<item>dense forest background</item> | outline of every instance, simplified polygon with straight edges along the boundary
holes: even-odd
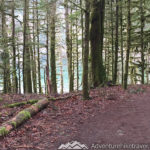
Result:
[[[128,84],[148,84],[149,80],[150,44],[149,45],[150,38],[149,34],[150,30],[149,26],[150,24],[150,0],[63,0],[8,0],[0,0],[0,79],[1,91],[5,93],[33,93],[56,94],[57,92],[61,93],[83,89],[83,95],[85,99],[89,97],[88,92],[89,88],[103,86],[107,83],[112,85],[121,84],[126,89]]]

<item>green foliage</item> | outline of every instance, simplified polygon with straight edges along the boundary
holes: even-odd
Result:
[[[80,17],[80,12],[82,11],[77,11],[72,14],[70,14],[69,18],[72,20],[74,20],[78,18],[79,15]]]

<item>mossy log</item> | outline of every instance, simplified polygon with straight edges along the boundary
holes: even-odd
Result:
[[[71,97],[75,96],[82,95],[81,93],[72,93],[71,95],[62,97],[61,96],[56,98],[52,97],[48,97],[42,100],[39,100],[39,101],[28,108],[25,109],[17,114],[15,117],[8,121],[4,123],[0,126],[0,137],[6,136],[8,134],[14,129],[21,125],[22,124],[26,121],[30,119],[32,116],[36,114],[43,109],[47,107],[50,101],[65,100]]]
[[[1,138],[2,136],[6,136],[9,133],[14,129],[19,126],[23,123],[29,119],[34,115],[43,109],[48,106],[49,102],[47,99],[43,99],[29,107],[30,108],[27,108],[17,114],[15,117],[8,121],[2,124],[2,126],[0,126],[0,134]]]
[[[19,102],[11,104],[7,104],[3,106],[6,107],[12,108],[22,106],[28,104],[34,104],[38,102],[40,100],[28,100],[30,101]]]

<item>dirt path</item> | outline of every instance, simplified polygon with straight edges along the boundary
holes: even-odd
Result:
[[[137,96],[123,103],[118,105],[114,105],[104,113],[98,113],[95,117],[90,119],[86,122],[83,125],[80,129],[76,139],[82,143],[86,143],[90,148],[92,144],[96,143],[100,145],[103,144],[115,144],[129,144],[130,147],[132,143],[133,144],[146,144],[150,143],[150,92],[148,92],[141,96],[139,97]],[[144,150],[147,149],[145,146]],[[139,145],[134,145],[137,146]],[[131,149],[133,148],[128,148]]]
[[[71,100],[64,101],[60,101],[55,103],[56,110],[52,110],[51,103],[48,108],[44,110],[35,116],[29,121],[11,133],[10,135],[3,139],[0,139],[0,150],[57,150],[61,144],[65,144],[72,141],[77,141],[88,146],[89,149],[91,149],[92,144],[99,144],[101,147],[101,144],[128,144],[127,147],[130,144],[146,144],[143,150],[147,150],[147,144],[150,143],[150,88],[148,88],[144,94],[130,94],[120,101],[109,101],[109,104],[107,106],[108,101],[104,101],[105,109],[102,109],[103,104],[101,98],[97,96],[100,91],[94,91],[93,95],[97,97],[91,101],[81,101],[80,98],[82,97],[72,97]],[[118,88],[116,89],[108,89],[108,94],[111,90],[115,95],[119,94],[116,98],[120,99],[124,92]],[[108,147],[103,150],[108,150]],[[127,149],[134,149],[131,147]],[[116,150],[118,148],[112,148]]]

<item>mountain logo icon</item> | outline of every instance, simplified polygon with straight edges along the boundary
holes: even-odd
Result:
[[[61,144],[58,149],[59,150],[85,150],[89,148],[84,144],[80,144],[82,143],[75,141],[71,141],[73,142],[69,142],[65,144]]]

